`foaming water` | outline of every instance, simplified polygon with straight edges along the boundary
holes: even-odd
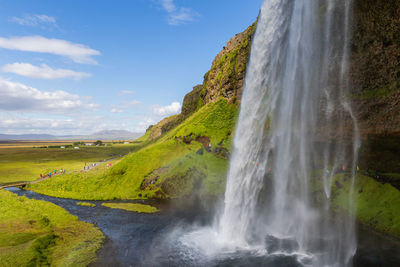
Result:
[[[182,237],[183,245],[202,249],[207,257],[222,254],[227,250],[245,251],[249,250],[264,251],[270,255],[295,255],[300,265],[321,266],[342,266],[351,265],[356,248],[353,219],[333,213],[331,207],[331,190],[334,176],[341,167],[347,172],[350,187],[346,189],[351,196],[359,141],[357,124],[346,98],[348,86],[348,48],[351,1],[339,0],[265,0],[259,17],[246,76],[239,119],[234,140],[233,154],[230,164],[223,211],[217,215],[217,221],[214,227],[194,231]],[[347,204],[350,210],[354,205],[351,199]]]

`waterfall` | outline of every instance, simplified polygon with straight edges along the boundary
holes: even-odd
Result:
[[[227,182],[223,211],[216,229],[219,237],[240,248],[250,247],[256,244],[266,245],[268,250],[274,242],[274,250],[281,250],[289,253],[296,251],[309,256],[304,263],[315,266],[349,266],[356,249],[353,219],[332,212],[331,201],[333,175],[344,165],[352,183],[359,144],[357,124],[346,98],[349,85],[348,74],[349,26],[351,22],[351,0],[264,0],[252,45],[250,59],[246,75],[240,113],[234,139],[233,150]],[[347,204],[352,208],[352,201]],[[353,191],[350,185],[349,194]]]

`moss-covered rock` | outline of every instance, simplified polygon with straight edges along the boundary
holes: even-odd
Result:
[[[198,85],[194,87],[192,91],[185,95],[182,106],[182,109],[181,114],[185,117],[187,117],[192,114],[204,105],[203,100],[205,92],[202,85]]]
[[[333,192],[333,198],[332,200],[334,207],[346,210],[354,215],[359,222],[377,230],[400,238],[400,191],[387,183],[380,183],[370,177],[359,174],[355,177],[354,188],[352,191],[350,190],[351,180],[345,173],[334,177]],[[353,198],[355,210],[348,210],[349,196]]]
[[[203,103],[208,103],[216,100],[221,96],[228,99],[230,103],[240,103],[243,87],[243,83],[245,76],[246,69],[250,53],[251,43],[256,27],[256,22],[243,32],[238,34],[226,43],[226,45],[220,53],[215,58],[209,71],[205,74],[203,83],[204,93]]]

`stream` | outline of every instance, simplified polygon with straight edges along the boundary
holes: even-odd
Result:
[[[142,214],[100,206],[103,201],[85,201],[96,204],[96,207],[86,207],[75,205],[79,200],[55,198],[43,195],[30,191],[26,191],[10,187],[10,191],[20,196],[24,195],[31,199],[44,200],[60,206],[83,221],[96,224],[107,237],[103,247],[98,253],[98,261],[91,266],[232,266],[307,266],[306,262],[302,264],[298,261],[298,255],[279,253],[269,254],[262,250],[234,251],[225,251],[217,255],[211,256],[205,252],[197,250],[189,245],[190,240],[185,239],[185,233],[194,231],[198,228],[211,224],[214,211],[210,209],[199,201],[185,202],[135,201],[113,201],[117,202],[131,202],[151,204],[158,207],[161,211],[153,214]],[[362,267],[375,266],[400,266],[400,242],[359,226],[358,231],[358,245],[353,265]],[[211,240],[203,240],[210,243],[210,250],[214,247]]]

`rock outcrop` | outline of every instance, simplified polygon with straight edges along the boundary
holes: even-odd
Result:
[[[352,86],[350,95],[354,111],[358,121],[363,144],[360,153],[360,162],[363,168],[368,168],[386,171],[400,171],[400,127],[400,0],[355,0],[354,7],[353,36],[351,46],[351,56],[350,71]]]
[[[182,106],[181,113],[164,119],[157,124],[149,127],[146,131],[145,138],[139,138],[142,140],[154,140],[175,127],[208,103],[215,102],[220,98],[226,98],[230,104],[240,105],[240,103],[247,64],[250,52],[252,38],[256,27],[256,22],[241,33],[237,34],[227,42],[223,49],[215,58],[209,71],[204,76],[203,84],[195,86],[192,91],[185,95]]]
[[[227,42],[223,49],[215,58],[209,71],[204,76],[204,80],[202,85],[195,86],[192,91],[185,96],[182,107],[182,115],[186,117],[193,113],[203,106],[211,102],[215,102],[221,97],[228,99],[228,102],[232,104],[239,104],[241,98],[246,69],[250,52],[252,38],[256,27],[256,22],[241,33],[237,34]]]

